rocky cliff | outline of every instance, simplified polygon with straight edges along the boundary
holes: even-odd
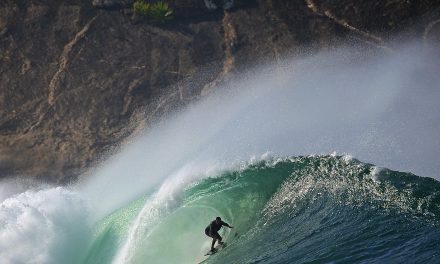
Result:
[[[1,0],[0,5],[0,177],[20,174],[53,182],[64,183],[71,181],[106,152],[111,151],[126,137],[139,129],[146,128],[171,110],[185,105],[208,93],[224,80],[263,60],[278,60],[287,53],[293,53],[306,49],[311,52],[347,42],[387,52],[393,49],[391,38],[411,38],[438,42],[440,34],[440,1],[386,0],[362,1],[334,0],[235,0],[168,0],[174,11],[173,19],[163,24],[133,19],[131,0]]]

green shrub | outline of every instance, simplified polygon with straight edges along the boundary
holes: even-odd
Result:
[[[170,19],[173,13],[173,11],[171,7],[166,3],[162,1],[160,1],[153,3],[148,3],[143,0],[138,0],[134,2],[133,7],[133,12],[137,15],[150,19],[157,22],[163,22],[166,20]]]
[[[140,0],[136,1],[135,1],[133,5],[133,12],[138,15],[147,15],[149,12],[151,8],[151,6],[150,4],[143,1],[138,1]]]

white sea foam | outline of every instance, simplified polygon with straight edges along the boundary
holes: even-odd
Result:
[[[0,263],[55,263],[74,263],[78,261],[88,241],[89,228],[87,220],[87,205],[78,194],[60,187],[33,191],[31,190],[18,194],[4,200],[0,206]]]
[[[374,166],[372,171],[370,172],[370,176],[373,181],[377,183],[379,183],[380,182],[378,178],[378,176],[382,170],[383,169],[377,166]]]

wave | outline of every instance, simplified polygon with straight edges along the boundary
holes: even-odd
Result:
[[[291,58],[274,65],[262,66],[240,75],[214,94],[173,114],[121,148],[120,152],[84,175],[81,181],[68,188],[35,187],[35,183],[10,185],[0,184],[0,263],[226,263],[395,262],[435,263],[439,253],[439,183],[434,178],[438,179],[440,147],[439,99],[438,50],[417,43],[388,54],[371,54],[367,51],[340,49],[303,57]],[[216,216],[221,216],[236,228],[222,232],[229,245],[217,254],[208,258],[204,256],[211,243],[202,230]],[[331,152],[346,153],[377,166],[360,162],[347,156],[299,156]],[[240,163],[250,157],[269,151],[282,158],[263,158]],[[431,178],[424,178],[394,170],[408,171]]]
[[[98,244],[88,255],[86,263],[211,263],[259,263],[358,262],[377,263],[406,261],[410,258],[419,263],[434,263],[439,254],[437,242],[440,237],[439,225],[440,215],[440,183],[430,178],[422,178],[411,174],[378,168],[374,165],[362,163],[348,156],[307,156],[262,160],[206,178],[188,182],[178,188],[171,187],[166,183],[153,195],[141,197],[129,206],[117,211],[100,224],[95,238]],[[223,231],[222,235],[228,243],[227,247],[209,258],[203,256],[210,248],[210,239],[204,235],[204,227],[217,215],[235,227]],[[118,247],[117,240],[125,242],[125,251]],[[105,255],[108,261],[102,261]]]

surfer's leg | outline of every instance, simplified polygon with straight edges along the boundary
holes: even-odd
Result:
[[[222,238],[218,233],[217,231],[215,235],[217,240],[218,240],[218,244],[222,245],[220,244],[223,244],[222,239]]]
[[[213,252],[214,248],[214,245],[217,239],[215,238],[213,238],[211,249]]]
[[[223,244],[222,242],[222,237],[217,233],[219,232],[216,232],[212,234],[213,239],[214,239],[212,243],[212,250],[214,250],[214,245],[217,240],[219,245]]]

